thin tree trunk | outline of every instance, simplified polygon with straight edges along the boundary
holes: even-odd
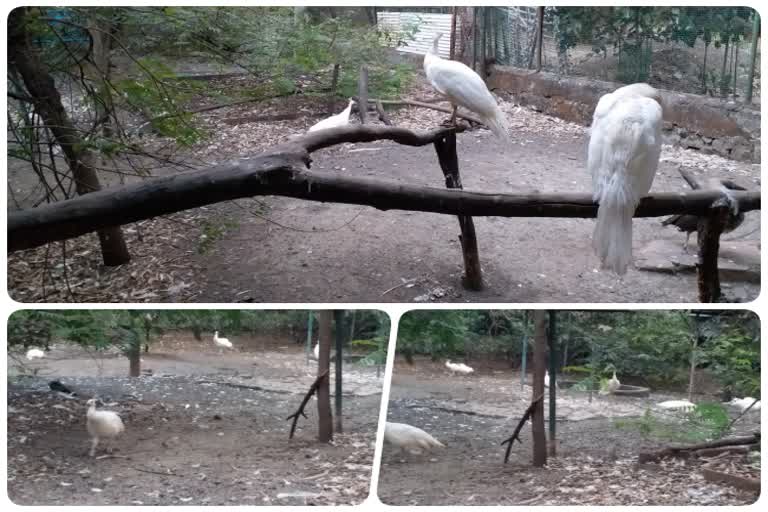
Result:
[[[450,50],[449,57],[451,60],[455,60],[456,40],[457,16],[457,7],[452,7],[451,27],[450,42]]]
[[[321,442],[330,442],[333,438],[333,423],[330,402],[330,393],[329,378],[325,378],[321,383],[317,391],[318,413],[318,440]],[[333,312],[330,310],[324,310],[319,312],[319,349],[318,376],[324,373],[329,375],[330,357],[330,351],[332,340],[332,328]]]
[[[544,383],[544,377],[546,369],[547,336],[546,327],[547,312],[543,310],[534,310],[534,316],[535,336],[534,340],[533,363],[534,377],[532,402],[545,393]],[[544,418],[543,399],[535,405],[531,416],[533,444],[533,465],[539,468],[547,464],[547,451]]]
[[[695,378],[695,370],[697,362],[696,357],[696,353],[698,344],[699,336],[698,322],[695,318],[694,321],[696,324],[695,334],[694,338],[691,351],[690,364],[689,379],[688,396],[688,401],[692,403],[693,397],[694,386]]]
[[[760,35],[760,17],[755,9],[753,16],[754,16],[752,32],[750,55],[750,65],[748,69],[747,86],[745,97],[745,103],[752,103],[754,75],[756,63],[756,58],[758,50],[758,42]]]
[[[86,148],[87,145],[69,119],[64,108],[54,81],[46,66],[32,47],[31,37],[27,30],[27,8],[15,8],[8,16],[8,50],[9,66],[13,66],[19,73],[29,94],[33,99],[38,112],[59,146],[72,173],[77,193],[81,195],[100,190],[101,186],[93,164],[94,155]],[[118,266],[131,260],[120,227],[104,228],[98,232],[104,264],[108,266]]]
[[[737,93],[737,86],[738,64],[739,45],[735,44],[731,47],[733,48],[732,54],[733,70],[733,84],[732,89],[735,97]]]
[[[127,355],[129,359],[129,377],[139,377],[141,370],[141,361],[140,357],[141,353],[141,341],[137,335],[129,348]]]
[[[709,44],[705,44],[705,49],[703,57],[702,85],[703,93],[703,94],[707,95],[706,74],[707,56],[708,52],[708,48]]]
[[[538,33],[537,52],[537,56],[536,71],[540,72],[542,68],[543,42],[544,16],[545,7],[538,7]]]
[[[729,46],[729,40],[726,40],[724,51],[722,69],[721,68],[720,87],[720,92],[721,96],[725,97],[728,92],[728,84],[729,80],[726,82],[727,66]]]

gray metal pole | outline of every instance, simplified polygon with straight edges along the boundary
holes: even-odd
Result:
[[[312,349],[312,341],[313,319],[313,315],[312,311],[309,311],[308,315],[307,340],[305,350],[306,360],[306,364],[309,365],[310,360],[310,356]]]
[[[557,382],[556,378],[557,354],[556,331],[556,311],[549,311],[549,318],[548,342],[549,346],[549,372],[550,376],[549,391],[549,454],[553,457],[556,453],[556,394]]]
[[[335,429],[337,433],[343,432],[342,421],[342,370],[343,354],[342,349],[345,332],[344,327],[344,312],[340,310],[334,310],[334,316],[336,347],[335,370],[335,424]]]

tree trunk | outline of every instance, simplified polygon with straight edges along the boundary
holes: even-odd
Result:
[[[37,111],[60,147],[75,180],[77,194],[82,195],[102,189],[93,165],[93,156],[79,132],[69,120],[52,76],[44,63],[32,47],[31,37],[27,29],[27,8],[16,8],[8,16],[8,51],[9,67],[13,66],[19,73],[29,94],[33,99]],[[100,241],[103,261],[106,266],[116,266],[129,262],[130,258],[120,227],[103,228],[98,233]]]
[[[703,57],[702,76],[702,94],[707,95],[706,76],[706,72],[707,56],[709,43],[705,43],[705,48]]]
[[[129,359],[129,377],[139,377],[141,370],[141,362],[140,358],[141,352],[141,341],[137,335],[129,348],[127,355]]]
[[[473,24],[473,7],[456,7],[458,20],[457,22],[460,26],[459,34],[460,38],[456,46],[455,59],[472,68],[472,51],[475,31]]]
[[[117,30],[116,24],[112,22],[113,14],[111,8],[99,8],[93,11],[94,15],[88,21],[88,30],[93,40],[92,57],[92,64],[85,68],[89,79],[94,82],[97,95],[95,101],[96,119],[98,123],[102,123],[102,132],[105,137],[109,137],[112,131],[109,115],[113,110],[111,91],[109,86],[110,74],[110,60],[112,44],[112,36]]]
[[[753,23],[751,39],[750,56],[750,65],[748,69],[747,84],[747,89],[745,95],[745,103],[752,103],[753,87],[754,75],[756,63],[756,58],[758,51],[758,40],[760,36],[760,17],[755,9],[753,16]]]
[[[537,56],[536,71],[540,72],[542,68],[543,44],[544,17],[545,11],[545,7],[538,7],[538,29],[537,52]]]
[[[720,81],[720,92],[723,97],[727,96],[728,90],[728,84],[731,80],[726,80],[727,68],[728,57],[729,47],[729,42],[730,41],[726,40],[724,51],[723,61],[722,65]]]
[[[330,402],[330,388],[329,384],[330,378],[325,378],[320,384],[317,391],[318,413],[318,440],[321,442],[330,442],[333,438],[333,423]],[[332,328],[333,312],[330,310],[324,310],[319,312],[319,347],[318,376],[329,372],[330,358],[330,351],[332,340]]]
[[[545,393],[544,383],[544,377],[546,369],[547,335],[546,322],[548,312],[544,310],[534,310],[535,338],[533,356],[533,363],[534,377],[532,402]],[[546,465],[547,459],[547,451],[544,421],[544,414],[543,399],[535,405],[531,416],[533,443],[533,465],[539,467]]]

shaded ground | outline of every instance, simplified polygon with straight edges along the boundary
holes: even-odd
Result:
[[[135,261],[123,269],[103,269],[91,234],[69,243],[68,266],[60,263],[61,249],[56,245],[10,256],[8,285],[12,296],[21,301],[74,300],[80,301],[321,302],[696,302],[696,275],[689,269],[674,273],[631,270],[622,280],[600,270],[591,248],[592,220],[475,218],[486,289],[481,292],[466,292],[461,285],[462,264],[456,219],[449,216],[401,211],[382,212],[369,208],[269,197],[225,203],[143,223],[144,228],[127,227]],[[585,169],[585,129],[507,103],[503,105],[511,122],[512,140],[503,147],[484,129],[458,135],[458,148],[463,182],[466,190],[515,193],[588,191],[591,183]],[[203,116],[205,125],[216,138],[197,145],[185,158],[202,165],[254,154],[265,147],[298,134],[314,123],[322,101],[296,97],[211,111]],[[405,148],[389,142],[348,144],[315,153],[313,171],[443,187],[443,180],[433,148]],[[696,175],[728,177],[752,190],[759,187],[759,166],[665,146],[652,191],[679,191],[687,188],[676,169],[684,167]],[[635,251],[661,239],[677,245],[681,259],[684,235],[671,228],[661,228],[659,219],[637,219],[634,224]],[[759,294],[758,267],[724,277],[724,291],[731,300],[749,301]],[[413,108],[392,112],[393,123],[406,127],[431,129],[445,119],[443,113]],[[751,212],[740,229],[723,237],[727,240],[746,240],[752,248],[759,243],[759,212]],[[298,119],[279,122],[252,121],[254,114],[301,113]],[[421,99],[435,95],[419,81],[409,95]]]
[[[512,434],[530,399],[531,388],[520,389],[519,374],[496,372],[455,378],[428,364],[411,368],[401,364],[394,369],[387,421],[407,423],[424,429],[447,446],[425,455],[398,454],[393,447],[385,445],[378,487],[379,499],[390,505],[702,505],[749,504],[758,498],[752,493],[704,481],[697,469],[701,463],[669,460],[656,464],[637,465],[637,453],[669,443],[660,439],[643,439],[634,428],[617,428],[614,419],[630,420],[643,414],[647,408],[674,427],[680,418],[656,408],[654,404],[680,396],[655,393],[648,399],[596,396],[589,402],[586,394],[563,390],[558,394],[557,457],[549,459],[546,468],[531,467],[531,431],[525,426],[520,435],[523,444],[515,444],[508,464],[503,464],[504,450],[500,443]],[[737,424],[737,430],[759,431],[759,416],[755,415]]]
[[[374,368],[345,365],[344,434],[336,434],[332,444],[317,443],[317,402],[310,402],[293,440],[288,440],[289,423],[284,419],[295,411],[316,373],[315,361],[308,366],[299,348],[288,347],[281,352],[242,352],[220,356],[208,346],[196,347],[186,342],[186,351],[172,352],[153,346],[151,354],[144,354],[143,368],[152,370],[152,375],[134,379],[119,377],[128,370],[125,358],[95,359],[58,348],[37,364],[39,377],[19,378],[8,391],[8,493],[14,503],[24,505],[326,505],[359,503],[368,497],[382,382]],[[116,458],[88,457],[89,438],[85,428],[85,402],[65,399],[48,391],[47,380],[56,377],[85,397],[96,394],[122,415],[127,430],[114,443]]]

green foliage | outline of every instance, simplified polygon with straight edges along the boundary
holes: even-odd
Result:
[[[645,439],[661,439],[670,441],[694,443],[720,438],[725,433],[730,420],[727,412],[722,405],[715,403],[699,403],[692,412],[657,416],[648,408],[641,418],[622,419],[614,420],[615,428],[635,430]],[[677,421],[672,416],[678,416]]]
[[[7,344],[9,349],[15,348],[20,346],[25,348],[33,346],[39,347],[48,345],[52,339],[54,324],[54,318],[50,312],[45,310],[19,310],[10,316],[8,322]]]
[[[699,344],[695,354],[696,366],[711,372],[724,386],[740,396],[759,396],[760,363],[759,320],[750,313],[738,314],[730,313],[703,315],[694,315],[686,311],[637,311],[633,312],[557,311],[557,342],[564,373],[576,374],[585,390],[599,388],[601,380],[609,377],[614,370],[620,375],[643,377],[651,386],[681,385],[687,383],[694,340]],[[499,358],[520,363],[523,339],[532,342],[532,327],[524,311],[412,311],[402,316],[396,349],[407,357],[424,353],[434,359],[465,356]],[[567,361],[561,358],[567,351]]]
[[[399,333],[397,347],[399,351],[414,353],[429,353],[436,359],[446,355],[452,355],[465,352],[467,346],[469,333],[468,320],[477,312],[469,311],[422,311],[416,310],[408,312],[402,316],[398,328]]]
[[[750,322],[760,322],[755,318],[747,318],[746,322],[733,324],[717,325],[719,329],[711,331],[711,338],[703,347],[700,360],[702,364],[707,364],[709,369],[719,378],[725,388],[738,396],[760,396],[760,339]]]
[[[750,29],[750,21],[756,13],[753,9],[738,7],[557,7],[549,15],[558,19],[558,44],[561,51],[574,47],[580,43],[591,43],[595,52],[605,54],[612,48],[619,58],[618,80],[625,82],[646,80],[650,69],[651,51],[651,42],[681,42],[692,48],[699,38],[708,46],[713,43],[716,47],[744,39]],[[723,76],[723,84],[728,83]]]

